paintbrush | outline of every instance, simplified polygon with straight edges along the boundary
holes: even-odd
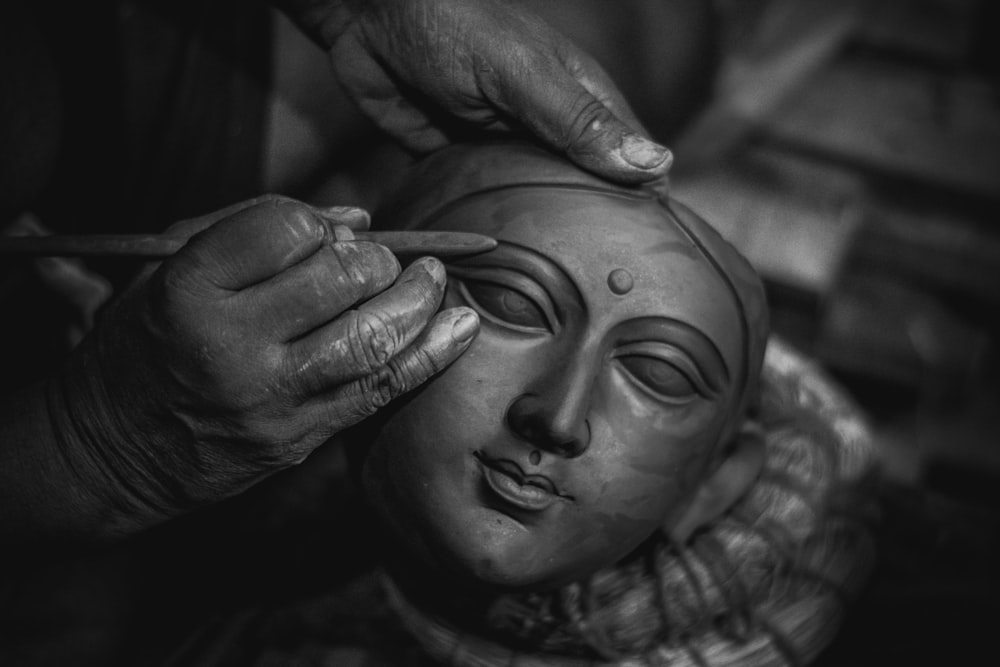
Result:
[[[160,234],[118,234],[114,235],[68,235],[0,237],[0,255],[86,257],[128,257],[154,259],[169,257],[185,245],[188,239]],[[475,233],[440,231],[353,231],[354,240],[380,243],[397,255],[429,255],[439,257],[448,257],[477,254],[496,248],[497,241],[491,237]]]

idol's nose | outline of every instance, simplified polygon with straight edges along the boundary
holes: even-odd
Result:
[[[536,447],[564,457],[571,458],[579,456],[585,452],[590,442],[590,429],[586,416],[586,408],[566,400],[571,397],[562,396],[562,400],[551,400],[543,394],[527,393],[518,397],[509,407],[507,413],[507,424],[519,438]]]

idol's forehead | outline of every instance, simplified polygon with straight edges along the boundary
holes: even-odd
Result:
[[[560,267],[577,287],[593,324],[607,328],[640,317],[658,316],[684,322],[707,336],[721,352],[731,373],[741,366],[742,335],[737,302],[716,269],[657,199],[589,189],[527,186],[501,189],[471,196],[449,207],[425,227],[484,233],[504,242],[533,249]]]

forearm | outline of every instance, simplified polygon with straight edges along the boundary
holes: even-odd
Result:
[[[52,542],[88,540],[105,532],[104,522],[106,515],[93,491],[80,479],[85,473],[65,459],[49,412],[46,383],[41,383],[3,399],[0,405],[0,543],[17,547]]]
[[[129,496],[99,463],[97,457],[70,427],[73,418],[67,409],[58,380],[52,379],[0,399],[0,544],[17,549],[54,545],[73,547],[102,543],[125,537],[153,523],[153,517]]]

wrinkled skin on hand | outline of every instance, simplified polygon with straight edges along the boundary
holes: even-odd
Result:
[[[500,130],[523,128],[582,167],[623,184],[645,182],[665,175],[672,159],[668,150],[646,139],[641,125],[602,67],[524,7],[502,0],[280,0],[277,4],[330,53],[336,75],[356,104],[383,130],[410,149],[423,153],[445,146],[456,129],[455,119],[464,122],[465,129]]]
[[[468,346],[478,329],[478,317],[467,307],[437,313],[445,283],[444,267],[435,259],[421,258],[401,272],[397,259],[384,247],[374,243],[334,240],[331,216],[346,224],[359,221],[358,210],[328,210],[321,219],[316,210],[292,200],[267,197],[212,216],[174,226],[172,233],[192,238],[181,251],[149,271],[108,309],[52,392],[64,447],[110,504],[122,506],[123,532],[235,494],[269,474],[302,461],[317,446],[445,367]]]

